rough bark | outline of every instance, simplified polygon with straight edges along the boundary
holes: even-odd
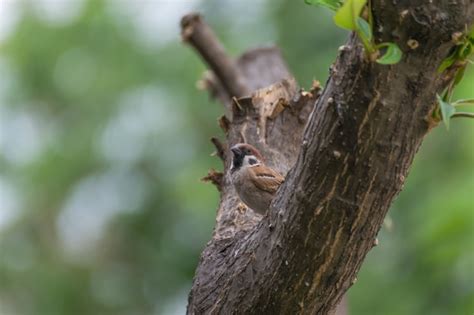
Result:
[[[470,1],[372,1],[377,41],[394,41],[404,50],[404,57],[398,65],[386,66],[368,61],[357,38],[353,34],[339,51],[339,55],[331,70],[331,75],[321,95],[316,82],[311,92],[299,91],[277,50],[272,48],[254,50],[233,61],[221,48],[202,38],[203,27],[209,37],[215,40],[211,30],[195,14],[183,18],[183,38],[196,48],[210,66],[212,74],[207,81],[209,88],[227,104],[229,118],[224,117],[219,121],[226,135],[226,144],[217,141],[218,154],[224,159],[224,173],[213,172],[207,177],[220,187],[221,197],[213,238],[203,251],[189,298],[188,314],[329,314],[354,281],[365,256],[375,244],[375,239],[391,203],[402,187],[413,159],[425,135],[436,124],[431,115],[436,106],[435,97],[452,78],[452,68],[439,75],[437,68],[453,47],[451,36],[471,25],[474,13],[474,3]],[[249,211],[238,200],[227,175],[231,157],[226,153],[228,145],[244,141],[255,145],[267,156],[268,163],[287,175],[267,215],[262,218]],[[416,49],[410,48],[412,39],[420,43]],[[212,58],[222,58],[227,60],[224,66]]]

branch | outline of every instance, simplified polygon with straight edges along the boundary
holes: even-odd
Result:
[[[196,14],[189,14],[182,18],[181,23],[183,40],[195,48],[208,64],[222,84],[223,84],[228,95],[240,97],[250,94],[250,91],[243,82],[244,81],[237,68],[235,63],[226,53],[223,46],[218,40],[210,27],[202,21],[200,15]]]
[[[436,107],[435,96],[449,80],[437,74],[437,69],[452,47],[451,34],[462,31],[473,22],[474,4],[460,1],[456,3],[415,1],[388,2],[380,0],[372,2],[377,41],[395,41],[405,52],[403,60],[395,66],[385,66],[365,61],[362,45],[353,34],[333,64],[331,76],[320,97],[305,94],[287,79],[255,92],[249,97],[237,100],[245,105],[245,113],[234,116],[228,130],[227,143],[232,144],[243,139],[261,149],[272,165],[287,176],[267,215],[260,219],[240,204],[225,173],[216,227],[213,237],[202,254],[189,299],[188,314],[329,314],[351,285],[367,253],[376,243],[376,237],[391,203],[402,187],[415,154],[429,129],[431,113]],[[275,118],[267,114],[273,112],[278,93],[282,93],[286,106]],[[419,42],[418,48],[412,51],[407,44],[411,38]],[[269,71],[258,71],[255,77],[260,81]],[[230,166],[226,159],[225,171]]]

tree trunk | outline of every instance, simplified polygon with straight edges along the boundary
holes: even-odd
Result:
[[[217,185],[221,195],[213,237],[202,254],[189,298],[188,314],[330,314],[354,281],[366,254],[376,243],[376,237],[391,203],[402,187],[415,154],[428,131],[438,123],[431,116],[436,107],[436,93],[440,93],[452,79],[455,70],[453,66],[440,75],[437,68],[453,47],[452,35],[470,28],[474,14],[474,3],[470,1],[372,1],[376,42],[395,41],[404,52],[402,62],[392,66],[382,65],[367,60],[358,38],[353,34],[340,50],[336,62],[332,65],[330,77],[322,93],[316,81],[310,92],[300,91],[276,48],[255,49],[235,60],[228,57],[211,30],[197,14],[188,15],[182,19],[183,39],[197,49],[213,71],[204,78],[205,86],[225,104],[227,112],[219,121],[226,135],[226,143],[213,139],[219,155],[224,160],[224,173],[211,171],[206,178]],[[262,219],[239,202],[229,179],[230,157],[227,146],[246,141],[256,146],[266,158],[269,165],[286,174],[286,178],[267,214]],[[419,46],[413,49],[406,43],[415,39]]]

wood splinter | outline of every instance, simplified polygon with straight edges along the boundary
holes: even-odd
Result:
[[[224,174],[221,172],[214,170],[216,169],[211,169],[208,171],[208,175],[202,178],[201,177],[201,181],[206,182],[210,182],[217,187],[218,191],[220,192],[222,191]]]

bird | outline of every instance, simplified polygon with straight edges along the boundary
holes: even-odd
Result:
[[[233,155],[230,171],[231,181],[240,199],[245,205],[256,213],[263,215],[266,213],[279,187],[284,182],[284,177],[278,172],[264,164],[264,159],[258,150],[250,144],[242,143],[238,143],[230,148]]]

